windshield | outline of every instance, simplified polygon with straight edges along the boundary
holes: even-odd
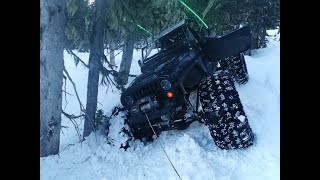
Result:
[[[156,41],[152,42],[154,43],[149,44],[146,46],[142,48],[142,60],[145,61],[145,59],[146,59],[156,54],[161,51],[161,49],[159,43]]]
[[[146,60],[146,59],[151,57],[161,51],[165,51],[166,50],[171,49],[171,47],[175,46],[180,43],[187,38],[186,29],[184,21],[183,21],[161,32],[157,39],[146,46],[142,48],[142,59],[145,64]]]

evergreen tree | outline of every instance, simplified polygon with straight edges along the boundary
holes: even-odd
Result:
[[[94,4],[90,5],[85,1],[83,0],[67,0],[66,13],[66,29],[65,31],[67,39],[67,43],[66,45],[68,49],[75,49],[81,52],[88,52],[90,48],[89,39],[91,33],[93,16],[93,8]]]
[[[267,29],[274,29],[277,27],[279,19],[280,19],[280,1],[278,0],[250,0],[247,4],[249,8],[248,9],[248,16],[246,20],[250,26],[252,30],[252,49],[258,49],[256,48],[266,47],[266,41],[265,36],[267,35],[266,32]]]

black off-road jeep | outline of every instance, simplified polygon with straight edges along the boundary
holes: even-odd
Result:
[[[127,117],[126,121],[134,138],[144,140],[152,140],[154,135],[160,135],[160,132],[175,129],[185,129],[194,121],[204,122],[208,127],[215,142],[220,148],[229,149],[246,147],[252,144],[253,135],[234,84],[236,82],[243,84],[248,81],[248,74],[244,58],[243,52],[249,49],[251,44],[251,36],[249,27],[243,27],[235,31],[221,37],[210,37],[207,30],[201,28],[191,28],[193,21],[185,20],[161,32],[159,36],[150,44],[146,46],[142,49],[142,61],[139,61],[142,74],[137,77],[127,88],[121,96],[121,102],[127,111]],[[151,55],[146,55],[152,50]]]

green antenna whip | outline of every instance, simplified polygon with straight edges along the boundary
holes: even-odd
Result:
[[[130,19],[129,18],[130,22],[131,22],[136,25],[141,29],[143,30],[152,36],[154,35],[149,31],[144,28],[140,25],[134,22]]]
[[[192,10],[186,3],[181,0],[178,1],[183,5],[195,15],[202,23],[206,28],[207,29],[209,29],[206,23]]]

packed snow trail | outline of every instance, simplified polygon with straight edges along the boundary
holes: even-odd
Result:
[[[185,130],[174,130],[161,133],[160,137],[152,143],[145,145],[139,141],[133,142],[126,152],[118,147],[127,139],[123,133],[119,134],[124,122],[122,113],[111,120],[109,139],[113,143],[109,144],[101,132],[92,133],[81,145],[71,122],[63,116],[62,125],[70,128],[62,128],[60,150],[59,155],[40,158],[40,180],[86,180],[90,179],[99,180],[115,179],[124,180],[174,180],[179,178],[171,166],[160,145],[162,143],[172,162],[183,180],[192,180],[196,179],[207,180],[274,180],[280,179],[280,42],[271,39],[267,48],[255,51],[251,57],[245,55],[250,78],[248,83],[244,85],[236,85],[250,124],[256,136],[256,141],[254,145],[246,149],[228,151],[219,149],[214,143],[206,126],[197,122],[193,123]],[[76,68],[72,58],[65,52],[65,65],[76,84],[83,104],[85,104],[87,79],[88,71],[80,64]],[[102,109],[109,113],[114,106],[120,104],[120,92],[114,88],[106,93],[107,88],[100,86],[98,100],[98,109]],[[66,99],[63,100],[63,107],[65,111],[74,114],[80,114],[79,105],[74,94],[71,83],[67,82],[66,91],[74,96],[66,94]],[[141,74],[137,62],[141,52],[135,51],[132,65],[131,74]],[[88,63],[88,53],[77,53],[84,61]],[[116,59],[116,64],[120,64],[121,54]],[[84,126],[80,119],[76,122],[81,122],[80,129]]]

